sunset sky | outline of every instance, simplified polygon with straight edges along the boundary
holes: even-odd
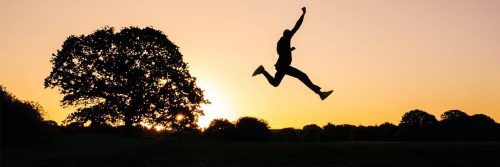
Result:
[[[111,26],[119,30],[126,26],[152,27],[162,31],[179,47],[192,75],[198,78],[198,84],[212,104],[204,107],[207,116],[201,119],[200,125],[205,127],[210,119],[221,117],[233,120],[243,116],[252,116],[267,120],[272,128],[299,127],[312,123],[322,126],[329,122],[336,124],[373,125],[385,122],[398,123],[404,113],[414,109],[420,109],[439,117],[443,112],[453,109],[459,109],[471,115],[483,113],[500,122],[500,1],[496,0],[327,0],[301,1],[279,0],[258,0],[164,1],[101,0],[69,1],[64,0],[52,1],[0,0],[0,83],[20,99],[38,101],[47,113],[46,118],[60,122],[75,109],[61,107],[59,102],[63,96],[54,89],[44,89],[43,80],[49,75],[52,65],[49,61],[69,35],[89,34],[105,26]],[[308,74],[311,80],[326,90],[336,90],[324,102],[297,79],[286,76],[279,87],[272,87],[263,76],[251,77],[252,72],[261,64],[273,74],[276,60],[276,44],[284,29],[293,27],[304,5],[308,10],[301,28],[293,38],[292,45],[297,48],[294,52],[292,65]]]

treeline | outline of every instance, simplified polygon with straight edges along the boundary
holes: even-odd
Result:
[[[459,110],[452,110],[442,113],[440,121],[434,116],[422,110],[412,110],[403,115],[399,124],[385,123],[374,126],[357,126],[346,124],[335,125],[331,123],[321,126],[314,124],[306,125],[302,129],[288,128],[271,130],[267,121],[252,117],[243,117],[234,122],[223,119],[214,119],[207,128],[203,130],[198,127],[190,127],[184,128],[180,131],[172,129],[159,130],[142,126],[133,127],[133,136],[156,138],[172,137],[181,138],[186,137],[236,141],[262,141],[295,142],[342,141],[458,141],[500,141],[500,125],[487,115],[480,114],[470,115]],[[59,134],[82,133],[102,133],[124,135],[127,131],[124,126],[113,126],[105,124],[91,124],[87,126],[77,123],[71,123],[61,126],[50,120],[44,120],[42,107],[35,102],[20,100],[8,92],[0,84],[0,95],[1,141],[2,147],[16,145],[36,144]]]
[[[337,125],[329,123],[321,127],[315,124],[306,125],[301,129],[287,128],[275,130],[269,130],[266,122],[257,118],[245,117],[239,119],[234,124],[227,120],[223,119],[217,119],[212,121],[210,125],[203,133],[204,137],[226,140],[242,140],[261,141],[263,140],[274,141],[297,142],[302,141],[306,142],[317,141],[426,141],[430,140],[435,141],[485,141],[500,140],[500,125],[488,116],[481,114],[476,114],[471,116],[459,110],[451,110],[446,112],[441,115],[441,119],[439,122],[433,115],[421,110],[412,110],[403,115],[399,125],[395,125],[391,123],[384,123],[380,125],[372,126],[357,126],[346,124]]]

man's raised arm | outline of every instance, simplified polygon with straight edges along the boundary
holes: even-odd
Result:
[[[295,33],[300,27],[303,21],[305,13],[306,13],[306,7],[303,7],[302,10],[303,12],[301,16],[297,22],[296,23],[294,27],[291,31],[292,37]]]

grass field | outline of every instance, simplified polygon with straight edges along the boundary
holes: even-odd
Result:
[[[59,136],[49,143],[34,147],[12,148],[2,148],[1,167],[16,166],[152,166],[500,166],[500,142],[336,142],[314,143],[237,142],[217,141],[201,139],[170,140],[127,138],[119,136],[99,134],[75,134]]]

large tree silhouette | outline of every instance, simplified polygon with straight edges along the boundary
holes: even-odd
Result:
[[[96,124],[125,124],[128,133],[132,126],[140,122],[146,122],[156,125],[162,125],[180,131],[184,127],[194,127],[198,116],[203,114],[199,104],[209,102],[204,99],[202,90],[196,86],[195,79],[189,73],[187,65],[183,61],[183,57],[176,46],[161,31],[150,28],[142,28],[132,27],[124,28],[119,32],[115,32],[113,27],[105,27],[89,35],[69,36],[51,60],[53,67],[51,74],[45,79],[45,87],[57,87],[64,96],[61,102],[63,106],[75,106],[79,109],[66,118],[66,122],[72,122],[85,123],[89,121]]]

